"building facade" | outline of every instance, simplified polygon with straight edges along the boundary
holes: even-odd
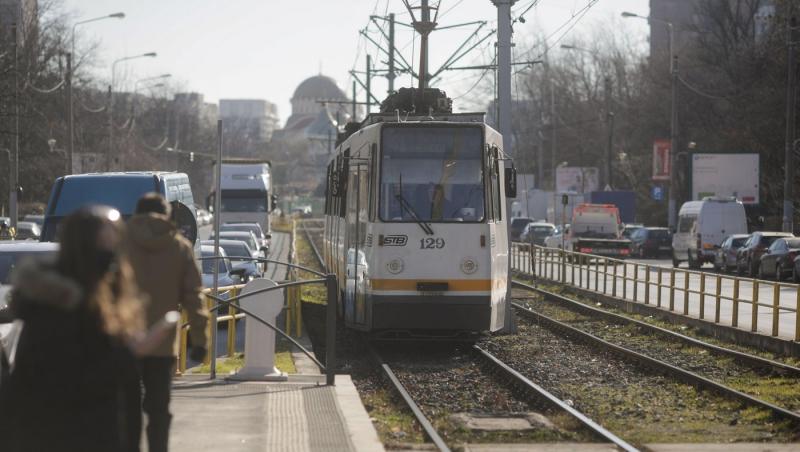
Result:
[[[277,106],[265,100],[257,99],[221,99],[219,103],[219,117],[224,121],[226,131],[237,135],[253,143],[259,144],[269,142],[274,132],[279,127],[279,120]]]

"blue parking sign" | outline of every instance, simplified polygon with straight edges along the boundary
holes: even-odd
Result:
[[[653,186],[651,191],[651,195],[652,199],[658,201],[662,201],[664,198],[664,191],[663,187],[659,186]]]

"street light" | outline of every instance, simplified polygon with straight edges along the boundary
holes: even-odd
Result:
[[[108,88],[108,104],[107,108],[108,112],[108,126],[109,146],[106,161],[106,170],[109,171],[111,170],[112,157],[114,144],[113,143],[113,87],[115,83],[115,71],[117,63],[143,58],[153,58],[157,56],[157,52],[149,52],[142,54],[120,58],[114,61],[113,62],[111,68],[111,81]]]
[[[629,12],[622,12],[622,18],[638,18],[657,23],[663,24],[667,26],[669,37],[669,66],[671,82],[671,113],[670,136],[670,178],[668,194],[668,225],[670,229],[675,229],[677,221],[677,178],[676,176],[677,170],[678,122],[678,110],[677,105],[678,101],[677,86],[678,76],[677,57],[674,53],[674,26],[671,22],[647,16],[643,16]]]
[[[72,65],[72,59],[74,55],[76,27],[89,23],[109,19],[124,19],[126,15],[122,12],[117,12],[109,15],[97,17],[76,22],[72,28],[70,53],[67,54],[66,86],[67,104],[68,137],[67,144],[67,162],[66,175],[72,174],[74,147],[74,126],[73,97],[72,74],[73,70]]]

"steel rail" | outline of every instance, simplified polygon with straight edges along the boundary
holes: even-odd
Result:
[[[514,280],[512,284],[523,289],[538,293],[550,300],[590,315],[597,315],[618,323],[635,325],[649,332],[668,336],[688,344],[704,348],[733,358],[757,367],[768,367],[784,373],[789,373],[800,378],[800,368],[773,360],[719,346],[654,325],[635,319],[593,307],[561,295]]]
[[[538,322],[552,330],[559,330],[572,337],[619,354],[624,358],[643,364],[663,373],[674,376],[689,384],[711,390],[738,400],[744,403],[769,410],[773,415],[800,423],[800,414],[754,397],[692,372],[640,353],[604,340],[587,332],[571,326],[540,313],[534,311],[517,303],[511,303],[522,315],[533,318]]]
[[[383,360],[374,348],[370,346],[370,351],[374,358],[378,363],[385,374],[391,382],[395,389],[403,399],[406,404],[411,410],[417,421],[423,429],[428,437],[441,452],[450,452],[450,449],[442,437],[441,437],[432,424],[427,418],[389,366]]]
[[[300,224],[305,236],[311,247],[315,256],[320,267],[324,269],[325,267],[323,259],[306,226],[305,221],[301,221]]]
[[[526,388],[533,391],[558,409],[567,413],[583,425],[599,436],[607,440],[623,450],[628,451],[637,451],[639,450],[614,434],[584,414],[577,410],[548,391],[535,383],[487,351],[477,345],[472,346],[482,358]]]

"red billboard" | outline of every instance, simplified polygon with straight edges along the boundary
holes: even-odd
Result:
[[[670,140],[662,139],[654,140],[653,151],[653,174],[652,179],[655,181],[666,181],[670,180],[670,173],[671,169],[670,165],[671,161],[670,160],[671,144]]]

